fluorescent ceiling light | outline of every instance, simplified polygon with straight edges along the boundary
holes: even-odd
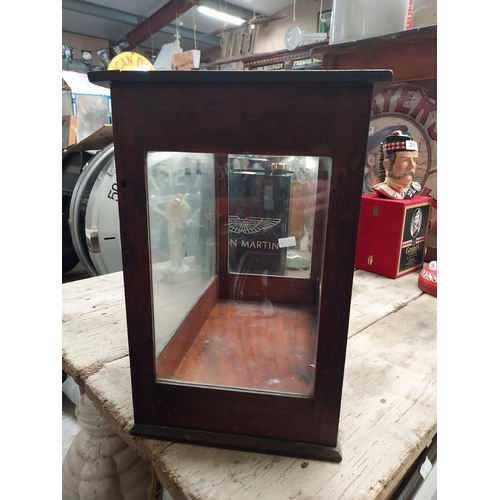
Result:
[[[231,24],[238,25],[244,24],[246,22],[244,19],[224,13],[204,6],[198,6],[197,9],[200,12],[206,15]]]

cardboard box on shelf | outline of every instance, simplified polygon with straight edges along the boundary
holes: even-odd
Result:
[[[79,118],[76,123],[76,141],[79,142],[83,140],[111,121],[111,98],[109,89],[89,82],[87,74],[62,70],[62,77],[66,89],[62,93],[62,116],[73,115]]]
[[[73,115],[62,115],[62,149],[65,149],[75,144],[76,142],[76,127],[77,117]]]
[[[86,150],[90,151],[103,149],[111,143],[113,142],[113,126],[110,124],[105,125],[82,141],[78,142],[69,148],[68,152],[82,151]]]

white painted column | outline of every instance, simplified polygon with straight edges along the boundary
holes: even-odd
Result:
[[[76,436],[69,448],[62,467],[62,500],[162,500],[164,491],[162,485],[158,482],[152,465],[143,459],[118,436],[107,421],[84,393],[80,398],[76,408],[76,414],[81,430]]]

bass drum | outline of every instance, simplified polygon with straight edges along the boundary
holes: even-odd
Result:
[[[70,207],[69,220],[73,244],[82,264],[91,276],[98,276],[122,270],[120,230],[118,207],[118,196],[115,167],[114,145],[110,144],[91,159],[84,168],[75,188]],[[190,236],[197,233],[203,189],[207,184],[206,174],[208,166],[213,166],[213,156],[200,153],[153,152],[148,155],[149,212],[151,231],[151,249],[153,262],[170,260],[167,235],[167,220],[165,216],[165,206],[180,193],[188,196],[192,216],[186,227],[187,242],[186,247],[187,256],[193,254],[195,246]]]

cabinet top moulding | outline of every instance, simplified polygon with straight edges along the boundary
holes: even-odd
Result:
[[[90,82],[107,87],[112,83],[118,82],[137,83],[293,83],[360,83],[387,82],[392,81],[392,71],[378,68],[371,70],[336,71],[309,71],[293,72],[293,76],[288,72],[271,72],[261,71],[251,72],[243,70],[229,71],[150,71],[146,72],[136,71],[122,71],[116,70],[91,72],[87,74]]]

